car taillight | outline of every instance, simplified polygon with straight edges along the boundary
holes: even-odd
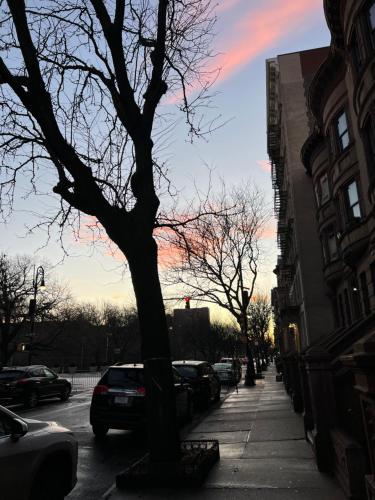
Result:
[[[98,385],[94,387],[93,395],[99,395],[106,394],[108,391],[108,387],[104,385]]]
[[[145,387],[138,387],[137,389],[137,393],[140,394],[144,395],[146,391],[145,392]]]
[[[19,383],[20,385],[24,384],[28,382],[28,379],[21,379],[16,382],[17,386]]]

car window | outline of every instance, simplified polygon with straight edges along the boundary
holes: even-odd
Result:
[[[43,367],[43,372],[45,377],[51,378],[51,379],[56,377],[56,375],[48,369],[44,368]]]
[[[9,382],[20,379],[26,375],[24,371],[18,370],[10,370],[6,371],[4,370],[0,372],[0,383],[3,382]]]
[[[142,369],[122,368],[114,368],[108,370],[105,376],[107,385],[111,386],[122,387],[135,387],[144,386],[144,373]]]
[[[197,368],[192,366],[186,365],[176,365],[176,368],[181,376],[184,377],[189,378],[193,378],[193,379],[198,377],[198,372]]]
[[[181,384],[182,382],[182,378],[178,371],[175,369],[173,369],[173,378],[174,384]]]
[[[30,373],[31,377],[45,377],[44,370],[41,368],[34,368]]]
[[[9,419],[6,418],[2,416],[0,416],[0,438],[8,436],[11,434],[11,429]]]

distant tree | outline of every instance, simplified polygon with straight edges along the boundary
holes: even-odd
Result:
[[[107,361],[114,357],[119,361],[133,361],[137,362],[141,361],[141,357],[139,347],[139,321],[137,311],[133,308],[123,308],[110,304],[105,304],[103,310],[103,322],[106,334],[107,348]],[[119,350],[118,355],[114,356],[114,350]]]
[[[142,354],[145,364],[148,423],[151,463],[177,460],[180,450],[175,411],[175,400],[167,326],[157,264],[157,246],[153,236],[154,229],[166,223],[159,211],[158,186],[166,190],[165,172],[156,157],[154,142],[163,148],[166,115],[157,110],[165,93],[179,103],[192,137],[203,134],[200,108],[212,75],[205,74],[203,63],[209,55],[214,19],[210,0],[127,0],[78,2],[74,0],[50,0],[46,2],[8,0],[0,3],[2,21],[0,25],[0,62],[1,112],[0,129],[2,161],[1,203],[3,212],[11,209],[17,180],[22,175],[32,183],[32,192],[37,192],[43,180],[47,179],[58,199],[61,210],[50,219],[61,227],[78,222],[82,213],[88,215],[93,225],[103,229],[124,255],[129,266],[135,293],[142,337]]]
[[[22,256],[10,257],[3,253],[0,256],[0,367],[7,363],[16,350],[21,333],[25,337],[25,330],[29,336],[29,349],[35,350],[47,347],[52,342],[52,338],[43,343],[39,342],[32,343],[30,333],[30,316],[29,312],[30,300],[34,295],[35,264],[30,257]],[[60,304],[68,299],[66,290],[53,279],[52,275],[46,276],[48,285],[44,290],[40,290],[38,294],[33,318],[36,323],[54,317]]]
[[[249,183],[228,190],[223,184],[222,190],[219,194],[210,198],[210,205],[216,208],[211,213],[201,217],[192,217],[190,222],[178,231],[170,232],[162,235],[173,250],[166,276],[166,283],[183,287],[183,294],[192,298],[215,304],[230,312],[240,327],[242,338],[248,338],[247,310],[249,302],[254,292],[258,271],[262,233],[270,217],[270,212],[265,201],[263,193]],[[250,345],[248,344],[248,364],[247,379],[249,384],[253,384],[255,376]]]
[[[250,303],[247,311],[248,323],[249,328],[248,333],[249,337],[254,345],[256,345],[258,371],[262,368],[258,365],[261,363],[261,359],[268,359],[268,351],[271,345],[271,342],[269,336],[269,328],[271,316],[271,310],[272,310],[270,302],[266,295],[255,295]]]

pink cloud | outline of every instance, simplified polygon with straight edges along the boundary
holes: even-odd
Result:
[[[227,79],[246,65],[250,63],[257,57],[265,52],[279,41],[288,36],[295,30],[305,25],[310,17],[322,10],[322,0],[271,0],[267,7],[252,8],[235,24],[226,37],[219,38],[217,48],[220,53],[206,67],[207,74],[216,75],[215,85]],[[217,6],[219,13],[234,7],[240,0],[225,0]],[[172,104],[180,101],[181,95],[175,95],[166,99],[165,104]],[[199,83],[191,85],[188,94],[194,93],[199,87]],[[220,68],[220,72],[217,76],[217,68]]]
[[[263,170],[267,172],[271,172],[271,165],[269,161],[267,160],[257,160],[256,162],[262,169]]]
[[[254,10],[250,10],[235,26],[230,40],[224,40],[220,43],[224,46],[225,52],[216,58],[213,64],[222,68],[222,69],[217,81],[221,81],[227,78],[261,54],[267,50],[272,44],[290,34],[294,28],[295,29],[305,22],[308,17],[322,9],[322,4],[321,0],[277,0],[272,2],[271,7]],[[233,37],[233,33],[238,33]]]

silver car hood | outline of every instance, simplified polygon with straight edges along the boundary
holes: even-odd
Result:
[[[33,419],[24,418],[23,420],[27,423],[29,432],[30,431],[36,431],[49,427],[54,427],[59,425],[55,422],[41,421]]]

